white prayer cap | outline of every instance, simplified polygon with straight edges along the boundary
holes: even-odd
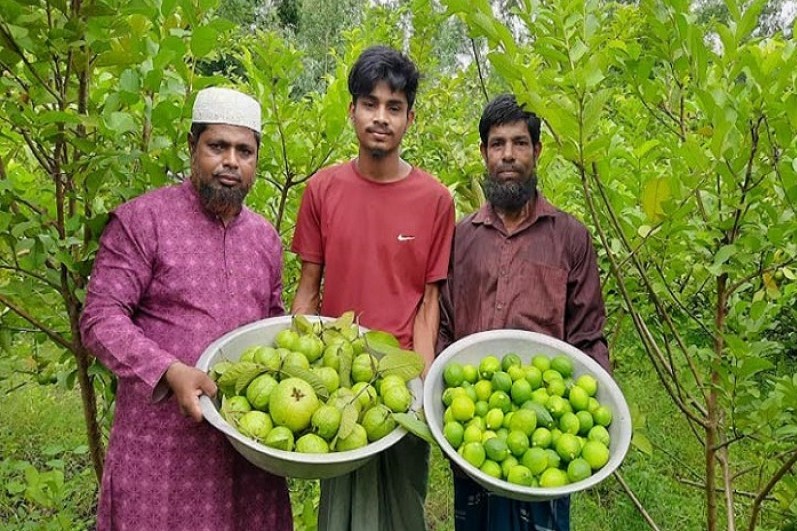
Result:
[[[223,124],[247,127],[259,134],[261,130],[261,108],[259,103],[251,97],[236,90],[218,87],[210,87],[199,91],[194,102],[192,117],[192,123]]]

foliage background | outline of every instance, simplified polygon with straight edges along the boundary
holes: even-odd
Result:
[[[546,197],[590,226],[599,248],[609,320],[607,328],[618,379],[635,411],[634,447],[619,477],[575,499],[575,528],[788,529],[797,519],[797,446],[795,354],[795,202],[797,198],[797,108],[793,2],[644,1],[639,2],[478,0],[310,1],[194,0],[90,1],[0,0],[0,387],[3,393],[0,514],[9,527],[89,528],[114,400],[114,378],[83,349],[76,326],[99,234],[112,207],[145,191],[183,179],[188,168],[185,138],[194,91],[212,84],[236,84],[260,99],[265,114],[258,180],[247,203],[274,223],[288,246],[303,184],[319,167],[350,158],[357,150],[346,120],[348,67],[367,44],[385,43],[409,52],[424,74],[415,123],[404,142],[403,157],[438,176],[454,194],[460,215],[474,210],[481,203],[477,123],[486,98],[511,89],[545,119],[540,185]],[[451,529],[450,488],[445,461],[435,454],[429,512],[434,529]],[[292,481],[297,528],[313,528],[318,485]],[[285,301],[291,301],[299,269],[294,255],[285,253]]]

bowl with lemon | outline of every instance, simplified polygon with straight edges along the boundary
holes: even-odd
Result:
[[[517,330],[493,330],[470,335],[452,344],[439,355],[431,366],[424,383],[424,410],[432,435],[449,459],[487,490],[506,497],[526,501],[539,501],[561,497],[590,488],[604,480],[620,465],[628,450],[632,434],[630,412],[622,392],[609,374],[594,360],[571,345],[542,334]]]

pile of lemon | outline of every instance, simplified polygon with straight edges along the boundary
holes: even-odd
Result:
[[[524,364],[518,354],[508,353],[500,359],[494,355],[484,356],[477,366],[450,361],[443,369],[445,389],[441,397],[445,407],[443,433],[445,438],[469,464],[490,476],[516,485],[547,488],[559,487],[584,480],[603,467],[609,461],[611,440],[608,428],[612,421],[612,411],[597,400],[598,382],[591,374],[582,374],[574,378],[572,361],[565,355],[550,357],[543,355],[532,356],[529,364]]]

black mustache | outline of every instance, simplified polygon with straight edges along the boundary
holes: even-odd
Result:
[[[391,131],[385,129],[377,128],[367,128],[366,131],[370,133],[374,133],[387,134],[387,135],[392,134]]]
[[[220,172],[212,174],[216,178],[231,178],[240,181],[242,180],[240,175],[236,173],[224,172]]]

